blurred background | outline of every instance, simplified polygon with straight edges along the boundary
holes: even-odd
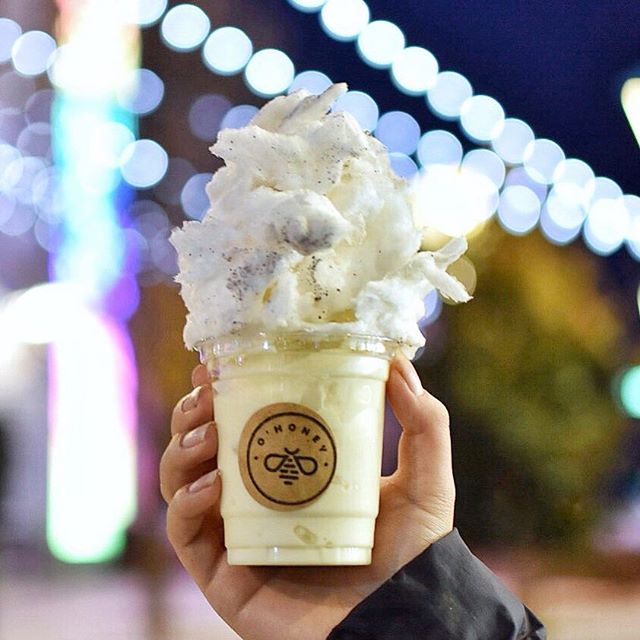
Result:
[[[15,640],[237,638],[211,610],[176,562],[164,536],[164,506],[157,487],[157,463],[167,441],[170,409],[187,390],[195,356],[184,349],[181,336],[185,312],[173,279],[177,261],[168,240],[170,229],[207,211],[204,186],[221,163],[207,151],[221,127],[242,127],[268,98],[300,88],[319,93],[332,81],[347,81],[350,89],[334,107],[349,111],[390,149],[394,170],[412,181],[416,214],[432,227],[424,246],[437,247],[449,236],[467,234],[471,249],[452,269],[474,294],[472,303],[454,308],[430,294],[422,326],[428,345],[415,361],[425,385],[451,409],[458,498],[457,524],[468,544],[546,621],[551,639],[636,640],[640,629],[640,111],[640,4],[634,1],[486,2],[479,0],[204,0],[190,4],[155,0],[0,0],[0,637]],[[389,415],[384,468],[393,472],[398,427]]]

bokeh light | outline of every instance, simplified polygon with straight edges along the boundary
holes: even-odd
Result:
[[[436,289],[432,289],[427,295],[424,300],[425,313],[419,324],[421,327],[425,327],[435,322],[441,314],[443,307],[442,299]]]
[[[394,85],[402,92],[409,95],[421,95],[434,86],[437,80],[439,67],[435,56],[429,51],[421,47],[413,46],[404,49],[395,56],[392,66],[391,75]]]
[[[583,228],[583,234],[585,242],[593,252],[602,255],[610,255],[620,248],[626,237],[630,223],[629,213],[621,197],[615,199],[603,198],[596,201],[590,209]]]
[[[529,175],[523,167],[514,167],[506,175],[504,186],[522,185],[530,189],[536,194],[542,205],[547,197],[548,190],[547,186],[536,181]]]
[[[551,213],[547,201],[541,210],[539,226],[546,239],[553,244],[560,245],[564,245],[568,244],[577,238],[580,233],[581,225],[571,228],[566,227],[558,224]]]
[[[33,95],[36,89],[35,81],[33,77],[24,76],[12,70],[0,75],[0,107],[13,107],[22,110],[31,96]]]
[[[564,153],[558,144],[548,139],[535,139],[527,145],[523,158],[523,162],[525,169],[533,179],[542,184],[549,184],[553,181],[555,172],[558,167],[565,159]]]
[[[640,261],[640,197],[633,195],[626,195],[622,198],[630,216],[629,230],[627,234],[626,243],[627,248],[630,253],[636,260]]]
[[[622,106],[630,126],[639,145],[640,145],[640,77],[631,77],[626,80],[621,88],[620,98]]]
[[[49,122],[33,122],[26,127],[19,135],[16,144],[17,149],[25,156],[32,156],[41,157],[49,159],[51,155],[51,128]]]
[[[107,168],[114,168],[119,166],[121,161],[122,156],[126,149],[135,143],[135,137],[131,129],[119,122],[111,121],[104,121],[97,126],[91,133],[91,137],[87,142],[90,146],[92,158],[99,166]]]
[[[0,64],[10,60],[13,46],[22,33],[21,27],[14,21],[8,18],[0,18]]]
[[[477,142],[488,142],[499,136],[504,125],[505,115],[502,106],[494,99],[485,95],[478,95],[467,98],[460,107],[460,122],[463,129],[468,137]]]
[[[412,184],[412,200],[414,216],[420,228],[427,227],[453,237],[468,234],[492,216],[498,206],[498,191],[493,182],[486,177],[470,170],[458,169],[457,167],[440,165],[430,165],[422,170]]]
[[[0,144],[0,192],[9,192],[20,179],[22,171],[22,154],[13,146],[9,144]]]
[[[593,204],[598,200],[603,199],[615,200],[619,198],[622,198],[623,194],[621,187],[616,182],[609,178],[601,177],[596,177],[587,184],[585,188]]]
[[[558,227],[575,232],[580,229],[586,216],[585,201],[582,191],[576,186],[569,183],[561,183],[555,185],[548,194],[545,205],[549,217]]]
[[[316,70],[307,70],[296,75],[292,83],[288,89],[289,93],[302,89],[306,89],[309,93],[317,95],[321,93],[329,87],[332,83],[331,79],[325,74]]]
[[[24,33],[16,39],[12,46],[11,55],[13,66],[21,74],[29,76],[35,76],[44,73],[47,69],[50,58],[53,53],[56,49],[56,42],[50,35],[42,31],[29,31]]]
[[[589,165],[578,159],[570,158],[560,162],[555,170],[553,178],[554,186],[557,188],[565,187],[579,190],[581,192],[585,202],[592,196],[595,185],[595,176],[593,171]]]
[[[359,34],[357,40],[357,50],[364,61],[370,66],[377,68],[385,68],[391,66],[398,55],[405,47],[405,36],[398,26],[388,21],[382,20],[377,20],[366,25]]]
[[[15,146],[20,134],[27,125],[27,122],[24,113],[19,109],[12,106],[7,108],[0,108],[0,140]]]
[[[501,193],[497,213],[498,219],[501,225],[505,230],[514,235],[522,235],[527,233],[533,229],[539,221],[541,208],[540,201],[534,192],[527,187],[519,185],[507,186]]]
[[[392,111],[384,114],[379,118],[375,131],[375,135],[391,152],[399,152],[410,155],[416,151],[421,132],[418,122],[408,113],[401,111]]]
[[[391,167],[398,176],[409,179],[416,175],[418,171],[418,167],[413,159],[409,156],[403,153],[397,152],[390,152],[389,157]]]
[[[328,0],[288,0],[289,3],[295,8],[303,12],[311,13],[319,11],[326,2]]]
[[[24,109],[26,120],[31,123],[40,122],[46,122],[50,121],[52,102],[53,104],[54,92],[50,89],[43,89],[33,92],[26,101]]]
[[[211,143],[214,141],[219,130],[224,117],[231,107],[231,102],[224,96],[217,94],[207,94],[197,98],[190,107],[188,117],[189,126],[194,136],[206,142]]]
[[[188,51],[193,50],[200,46],[208,36],[211,25],[208,16],[202,9],[193,4],[180,4],[170,9],[163,18],[160,29],[161,35],[166,45],[177,51]]]
[[[149,26],[157,22],[162,16],[166,10],[167,6],[167,0],[137,0],[134,2],[128,2],[124,3],[124,9],[131,13],[127,17],[132,23],[144,27]]]
[[[461,107],[473,94],[472,87],[468,80],[462,75],[456,72],[448,71],[444,71],[437,75],[434,85],[427,90],[427,103],[434,113],[439,117],[446,120],[454,120],[460,117]]]
[[[458,166],[462,159],[463,153],[463,149],[462,145],[455,135],[445,130],[433,130],[424,134],[419,141],[417,149],[417,155],[420,162],[423,166],[440,164]]]
[[[164,82],[154,71],[144,68],[131,71],[128,75],[127,81],[119,92],[118,99],[119,104],[136,115],[148,115],[157,109],[161,103],[164,97],[165,89]]]
[[[321,10],[321,24],[326,33],[331,37],[340,41],[348,41],[356,38],[369,22],[370,14],[368,5],[362,0],[328,0],[323,6]]]
[[[502,130],[497,136],[492,139],[491,144],[494,151],[507,163],[513,165],[517,165],[523,162],[525,151],[527,147],[535,138],[533,131],[524,121],[513,118],[505,118]]]
[[[231,108],[225,115],[220,125],[220,129],[231,128],[240,128],[246,126],[250,121],[258,112],[258,108],[253,105],[242,104]]]
[[[11,216],[0,225],[0,232],[8,236],[16,237],[24,234],[31,230],[36,220],[36,215],[32,207],[14,200],[14,204]]]
[[[640,418],[640,366],[636,365],[627,369],[620,377],[619,386],[619,393],[622,406],[626,413],[631,417],[636,419]]]
[[[377,128],[379,116],[379,108],[376,101],[368,94],[364,92],[354,90],[342,94],[335,102],[333,106],[333,111],[337,112],[342,111],[348,111],[356,120],[362,129],[371,132]]]
[[[187,181],[182,190],[180,199],[182,207],[186,215],[190,218],[201,220],[209,207],[209,200],[205,188],[212,178],[212,173],[200,173],[193,176]]]
[[[140,139],[126,146],[121,156],[120,165],[122,176],[127,183],[136,188],[148,188],[156,184],[163,178],[168,166],[168,156],[165,150],[155,141],[148,139]]]
[[[248,63],[253,53],[253,46],[251,41],[244,31],[235,27],[226,26],[217,29],[212,32],[205,42],[202,53],[204,62],[209,69],[220,75],[232,75],[240,72]]]
[[[490,179],[499,190],[501,188],[505,178],[506,170],[504,163],[498,155],[487,149],[473,149],[465,155],[461,165],[463,169],[472,170]]]
[[[272,97],[286,91],[293,81],[295,74],[295,68],[289,57],[279,49],[264,49],[254,53],[245,68],[245,79],[249,87],[253,92],[262,97]]]

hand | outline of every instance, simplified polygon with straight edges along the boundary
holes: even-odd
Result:
[[[263,567],[231,566],[227,564],[219,505],[222,478],[216,472],[217,433],[213,417],[212,392],[204,366],[200,365],[193,372],[194,391],[175,406],[171,423],[172,438],[162,458],[160,472],[162,493],[169,506],[167,518],[168,537],[180,560],[219,615],[245,640],[265,640],[324,639],[351,609],[428,546],[452,530],[455,493],[451,459],[448,412],[443,405],[423,389],[412,364],[403,357],[393,361],[387,386],[387,398],[403,430],[399,445],[397,470],[393,475],[381,479],[381,499],[371,566],[352,567]]]

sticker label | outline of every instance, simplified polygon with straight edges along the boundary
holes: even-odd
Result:
[[[292,510],[304,507],[316,500],[328,487],[334,475],[336,464],[336,448],[330,429],[321,416],[305,406],[293,403],[275,403],[262,408],[251,416],[244,427],[239,444],[239,461],[241,474],[246,488],[252,497],[263,506],[278,510]]]

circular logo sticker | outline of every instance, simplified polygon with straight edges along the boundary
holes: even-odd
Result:
[[[244,484],[251,496],[262,505],[276,510],[290,510],[302,508],[314,501],[326,490],[334,475],[336,464],[336,449],[331,431],[320,415],[308,408],[294,403],[275,403],[262,408],[251,416],[244,427],[239,443],[239,457],[240,469]]]

